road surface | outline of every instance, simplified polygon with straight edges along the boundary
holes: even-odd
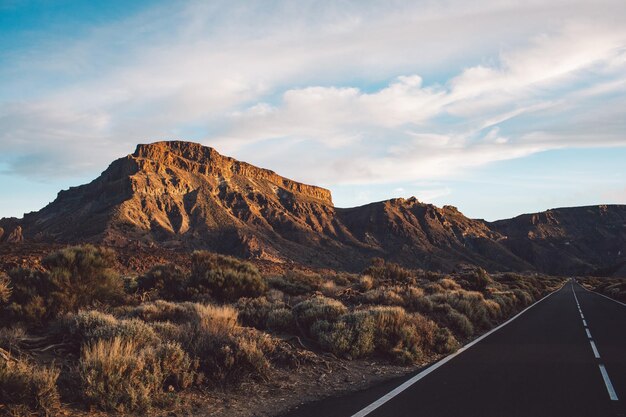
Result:
[[[626,417],[626,306],[586,290],[570,280],[565,286],[533,306],[516,318],[457,355],[412,377],[339,398],[334,398],[302,406],[283,417],[491,417],[535,416]]]

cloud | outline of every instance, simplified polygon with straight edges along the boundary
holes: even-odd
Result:
[[[3,150],[0,161],[12,174],[34,178],[81,175],[101,170],[111,160],[133,150],[134,143],[174,137],[195,140],[301,180],[328,185],[455,177],[482,165],[552,149],[572,147],[626,146],[626,24],[626,11],[619,1],[565,1],[495,2],[482,0],[475,2],[299,2],[297,8],[288,2],[213,2],[187,2],[183,8],[165,3],[129,17],[90,28],[81,39],[45,34],[23,48],[0,53],[0,144]]]

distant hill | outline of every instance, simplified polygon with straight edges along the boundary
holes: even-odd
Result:
[[[626,206],[602,206],[552,210],[491,223],[467,218],[453,206],[436,207],[413,198],[390,200],[347,209],[335,208],[329,190],[292,181],[273,172],[221,155],[214,149],[190,142],[170,141],[138,146],[134,153],[115,161],[91,183],[60,192],[56,200],[37,212],[26,214],[23,219],[0,219],[0,241],[9,244],[25,241],[59,243],[95,242],[120,247],[130,247],[187,249],[204,248],[225,253],[279,262],[290,261],[312,266],[359,270],[377,255],[409,266],[449,271],[461,263],[475,264],[491,270],[535,270],[563,274],[593,272],[624,274],[626,256]]]

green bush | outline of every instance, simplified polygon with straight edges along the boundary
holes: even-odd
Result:
[[[200,297],[209,295],[221,300],[233,301],[241,297],[256,297],[262,295],[267,289],[267,284],[257,269],[250,263],[241,261],[231,257],[219,255],[204,251],[195,251],[192,256],[191,274],[188,285],[188,292]]]
[[[3,409],[10,415],[30,415],[35,414],[48,416],[53,415],[60,405],[56,383],[59,375],[58,369],[51,367],[43,367],[32,364],[24,360],[19,360],[11,358],[6,359],[0,356],[0,403],[7,408]],[[0,406],[0,413],[4,412]]]
[[[139,277],[137,281],[137,290],[141,292],[149,292],[153,293],[159,298],[167,300],[184,300],[187,296],[187,276],[181,268],[173,264],[167,264],[163,265],[156,265],[144,274]]]

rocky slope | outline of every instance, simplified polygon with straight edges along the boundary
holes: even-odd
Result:
[[[395,199],[347,209],[334,208],[329,190],[299,183],[261,168],[223,156],[213,149],[195,143],[172,141],[138,146],[134,153],[113,162],[105,172],[91,183],[60,192],[56,200],[38,212],[28,214],[22,219],[0,219],[0,241],[14,242],[18,241],[68,243],[88,241],[129,248],[204,248],[237,255],[280,262],[291,261],[307,265],[351,269],[360,269],[375,255],[411,266],[451,271],[458,263],[473,263],[492,270],[540,270],[556,273],[598,269],[619,270],[617,252],[624,249],[626,209],[622,206],[604,206],[600,208],[563,209],[492,223],[470,219],[451,206],[440,208],[411,199]]]
[[[626,205],[601,205],[595,206],[553,209],[541,213],[527,214],[510,219],[497,221],[490,224],[491,229],[508,237],[503,243],[510,251],[542,271],[549,273],[574,274],[591,273],[603,275],[615,275],[626,276]]]

